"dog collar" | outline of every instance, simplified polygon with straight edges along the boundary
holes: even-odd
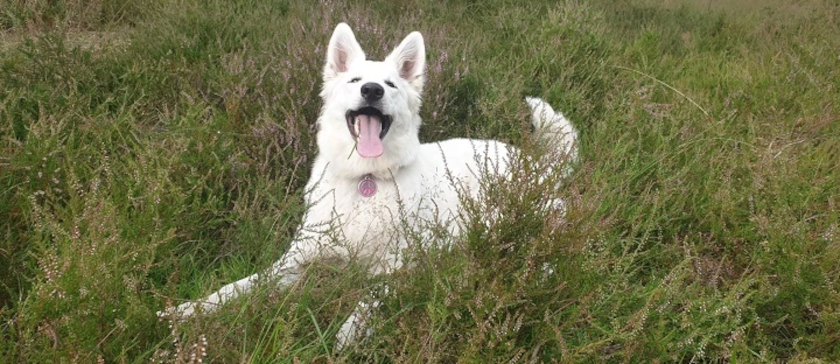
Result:
[[[376,182],[372,178],[372,174],[367,174],[362,177],[364,178],[358,183],[358,190],[361,195],[365,197],[370,197],[374,195],[377,191],[377,186]]]

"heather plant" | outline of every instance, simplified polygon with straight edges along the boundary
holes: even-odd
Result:
[[[0,1],[0,362],[21,362],[695,362],[840,361],[840,222],[840,121],[838,117],[840,7],[832,1],[810,0],[792,5],[782,1],[560,2],[371,2],[356,4],[333,1]],[[214,313],[181,321],[156,316],[155,311],[208,294],[220,286],[265,268],[284,254],[304,212],[302,196],[312,160],[325,47],[334,26],[348,21],[370,58],[381,59],[411,30],[422,31],[428,50],[421,139],[425,142],[454,137],[491,138],[513,143],[524,150],[510,179],[484,181],[486,200],[465,202],[468,229],[453,237],[431,221],[426,228],[433,242],[416,235],[408,266],[390,276],[369,276],[358,262],[313,261],[300,283],[285,291],[266,285]],[[570,178],[544,171],[543,156],[553,153],[532,139],[524,95],[542,96],[576,124],[582,137],[581,158]],[[382,301],[372,318],[373,335],[344,351],[334,352],[335,333],[357,302],[370,296]]]

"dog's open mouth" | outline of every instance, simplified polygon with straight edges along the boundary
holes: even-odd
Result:
[[[379,109],[368,106],[355,110],[349,110],[346,114],[347,125],[352,136],[356,142],[356,149],[360,156],[364,158],[373,158],[378,157],[383,154],[384,148],[381,140],[387,133],[391,125],[392,121],[391,117],[382,113]]]

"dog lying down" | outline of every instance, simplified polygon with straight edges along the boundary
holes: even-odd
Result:
[[[285,288],[297,281],[303,272],[304,264],[320,258],[333,257],[361,259],[373,274],[386,274],[402,267],[401,252],[408,247],[399,225],[407,222],[419,230],[424,220],[443,224],[453,236],[457,236],[464,222],[459,220],[463,192],[471,198],[479,199],[482,174],[488,171],[506,176],[511,156],[518,150],[504,143],[490,140],[456,139],[424,144],[419,143],[421,94],[424,86],[425,50],[423,38],[419,32],[410,33],[384,61],[368,61],[348,24],[341,23],[336,28],[329,43],[321,93],[324,103],[318,122],[317,144],[318,151],[306,189],[305,201],[308,207],[301,227],[288,252],[265,271],[224,286],[204,299],[184,303],[159,315],[183,318],[199,312],[208,313],[223,303],[248,292],[259,282],[271,282]],[[577,158],[577,131],[566,118],[541,99],[529,97],[525,99],[531,110],[532,120],[537,132],[560,155],[570,162]],[[369,305],[363,302],[340,328],[336,345],[339,349],[356,340],[363,328]]]

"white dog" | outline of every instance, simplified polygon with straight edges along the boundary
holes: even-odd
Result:
[[[402,234],[407,223],[422,235],[423,224],[431,222],[446,227],[453,236],[457,236],[463,224],[460,204],[464,197],[480,199],[480,180],[487,173],[507,174],[510,158],[517,150],[501,142],[484,140],[456,139],[420,145],[419,138],[421,95],[424,84],[425,56],[424,40],[419,32],[411,32],[383,62],[368,60],[348,25],[342,23],[337,26],[329,43],[323,75],[324,84],[321,94],[324,104],[318,123],[317,141],[319,152],[313,166],[305,197],[308,208],[297,236],[285,256],[262,274],[256,274],[227,285],[200,301],[183,303],[175,308],[176,314],[187,317],[197,310],[208,312],[224,302],[249,291],[263,279],[288,287],[300,277],[305,263],[326,256],[357,259],[366,264],[374,274],[387,273],[402,266],[401,254],[408,244]],[[572,160],[576,158],[577,133],[571,123],[540,99],[527,98],[536,130]],[[339,330],[337,346],[341,347],[357,335],[365,313],[358,309]]]

